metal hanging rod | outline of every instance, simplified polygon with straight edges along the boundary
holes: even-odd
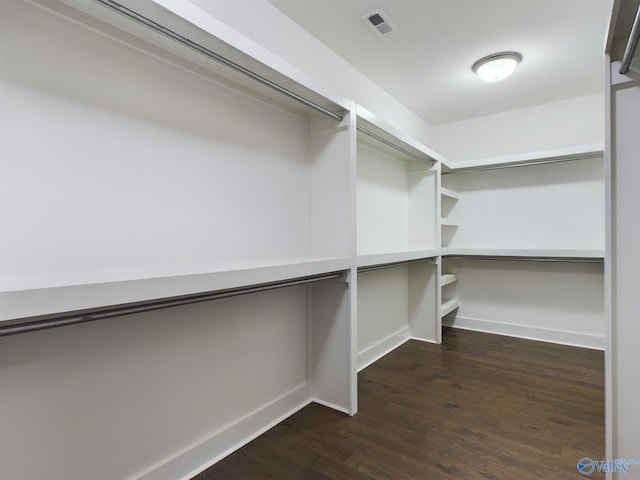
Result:
[[[243,295],[262,292],[276,289],[306,284],[326,280],[342,278],[344,272],[332,272],[323,274],[298,278],[286,281],[262,284],[254,286],[210,292],[205,292],[186,296],[157,299],[129,304],[112,306],[81,312],[67,312],[42,320],[28,321],[24,323],[9,325],[0,325],[0,337],[71,325],[122,316],[187,305]]]
[[[490,170],[495,170],[520,167],[536,166],[574,161],[600,158],[604,155],[600,152],[595,152],[582,155],[569,157],[564,157],[540,161],[532,161],[507,164],[499,164],[484,166],[461,168],[446,172],[442,172],[442,175],[463,173]]]
[[[628,73],[633,58],[640,38],[640,7],[639,5],[636,15],[631,31],[625,50],[619,71],[620,74],[624,74]]]
[[[413,260],[401,261],[375,265],[369,266],[358,267],[358,273],[363,273],[402,266],[414,264],[416,263],[431,262],[436,258],[434,257],[427,257]]]
[[[427,159],[407,150],[404,148],[360,126],[357,126],[357,130],[394,149],[420,162],[431,167],[437,162]]]
[[[598,257],[546,257],[524,256],[506,256],[472,255],[448,255],[444,257],[447,259],[484,260],[499,261],[527,261],[536,262],[559,263],[603,263],[605,259]]]
[[[253,79],[266,86],[315,110],[336,120],[341,121],[343,116],[331,111],[304,97],[258,74],[219,54],[136,12],[124,6],[113,0],[92,0],[95,2],[109,9],[126,17],[131,20],[203,55]]]

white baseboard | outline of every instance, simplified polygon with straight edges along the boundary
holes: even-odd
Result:
[[[459,316],[449,316],[443,318],[443,326],[453,327],[463,329],[496,334],[527,339],[600,350],[604,350],[605,346],[605,338],[602,336],[543,328],[534,326],[527,326],[481,319],[468,318]]]
[[[348,409],[338,405],[318,399],[319,398],[313,398],[312,400],[314,404],[315,403],[346,414],[352,416]]]
[[[363,351],[358,354],[357,357],[358,372],[362,370],[404,343],[410,338],[409,333],[409,328],[405,327]]]
[[[431,344],[438,344],[440,343],[434,340],[418,337],[410,337],[409,339]]]
[[[246,444],[312,402],[308,385],[303,385],[246,416],[230,426],[220,431],[208,439],[190,448],[161,464],[156,466],[139,476],[136,480],[188,480]]]

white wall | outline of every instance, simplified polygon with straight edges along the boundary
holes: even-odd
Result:
[[[217,265],[266,258],[304,256],[310,251],[308,199],[309,155],[308,124],[305,119],[265,105],[155,59],[26,5],[12,10],[10,1],[2,18],[3,40],[3,67],[0,79],[2,146],[2,174],[0,178],[0,227],[3,232],[0,253],[0,285],[4,289],[24,289],[162,275],[162,267],[192,269],[205,262],[214,271]],[[11,45],[28,45],[37,41],[38,49],[11,48]]]
[[[389,252],[407,250],[409,243],[409,181],[406,163],[400,160],[381,153],[363,143],[358,143],[357,219],[358,227],[358,254]]]
[[[595,94],[562,101],[445,124],[433,126],[431,130],[431,147],[440,152],[452,163],[470,160],[556,150],[595,144],[602,150],[604,141],[604,100],[602,94]]]
[[[459,274],[456,296],[462,300],[458,312],[446,319],[445,324],[477,330],[554,342],[604,349],[603,264],[528,262],[522,261],[464,260],[447,259],[442,271]]]
[[[406,331],[405,335],[408,336],[409,298],[409,285],[408,266],[387,269],[358,274],[358,354],[361,354],[390,338],[402,330]]]
[[[460,223],[448,245],[460,248],[513,249],[563,249],[604,250],[605,222],[604,202],[603,159],[597,158],[533,166],[442,175],[442,184],[458,192],[460,196],[447,217]]]
[[[0,338],[0,478],[15,480],[110,480],[136,477],[144,471],[205,440],[237,420],[307,382],[306,322],[307,290],[304,286],[229,299],[9,337]]]

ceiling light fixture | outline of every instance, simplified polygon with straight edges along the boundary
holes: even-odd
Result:
[[[511,74],[522,59],[522,55],[516,52],[502,52],[489,55],[477,61],[473,64],[472,69],[481,79],[487,82],[493,82],[502,80]]]

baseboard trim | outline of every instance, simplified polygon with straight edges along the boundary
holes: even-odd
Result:
[[[451,316],[443,318],[443,326],[451,327],[527,339],[580,347],[599,350],[604,350],[605,346],[605,340],[604,336],[600,336],[588,334],[543,328],[532,326],[527,326],[482,319],[477,319],[458,316]]]
[[[308,385],[303,385],[287,393],[261,408],[253,412],[226,428],[218,432],[208,439],[187,449],[176,456],[138,476],[136,480],[188,480],[205,470],[220,460],[246,444],[312,402]]]
[[[442,342],[438,342],[432,339],[430,339],[419,337],[410,337],[409,339],[431,344],[439,344]]]
[[[329,408],[346,414],[350,416],[352,416],[352,415],[347,408],[345,408],[333,403],[324,401],[317,398],[312,398],[312,402]]]
[[[358,372],[359,372],[398,347],[410,339],[409,328],[407,327],[401,329],[358,354],[357,357]]]

